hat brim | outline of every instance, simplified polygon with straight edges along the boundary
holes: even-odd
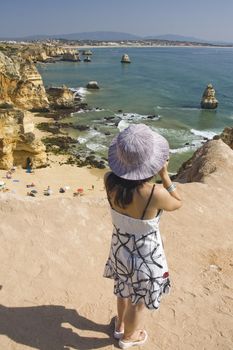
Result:
[[[125,179],[130,180],[143,180],[151,177],[157,174],[162,168],[169,157],[169,145],[166,139],[158,134],[155,136],[160,138],[160,143],[159,148],[156,144],[157,142],[151,145],[151,154],[150,158],[144,161],[139,164],[132,165],[128,165],[119,160],[117,156],[117,137],[114,138],[109,148],[108,157],[109,166],[113,172],[118,176]]]

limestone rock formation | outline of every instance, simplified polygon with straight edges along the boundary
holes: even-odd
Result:
[[[58,46],[50,45],[47,44],[45,47],[46,52],[49,57],[58,57],[63,55],[66,51],[67,50],[63,48]],[[77,50],[76,53],[78,53]]]
[[[90,81],[86,86],[87,89],[99,89],[99,86],[97,81]]]
[[[218,105],[218,101],[215,96],[215,91],[212,85],[213,84],[208,84],[203,94],[201,102],[201,108],[206,109],[216,109]]]
[[[92,55],[92,51],[90,50],[84,50],[82,53],[82,55],[88,56]]]
[[[16,107],[28,110],[42,110],[47,109],[49,105],[48,101],[41,77],[32,61],[14,57],[9,57],[0,52],[0,105],[5,103],[12,104]]]
[[[62,61],[68,61],[75,62],[79,62],[80,60],[79,53],[78,55],[77,51],[73,50],[70,50],[70,51],[63,54]]]
[[[216,140],[220,138],[223,142],[227,144],[232,150],[233,148],[233,127],[226,127],[220,135],[216,135],[214,138]]]
[[[69,49],[64,49],[58,46],[52,45],[48,43],[46,44],[41,44],[37,43],[35,44],[29,43],[29,44],[23,47],[19,47],[17,53],[17,55],[25,60],[30,60],[34,62],[40,61],[41,62],[48,62],[53,58],[59,57],[63,55],[64,53],[69,51]]]
[[[32,115],[30,112],[26,111],[15,110],[11,111],[1,109],[0,112],[0,169],[10,169],[13,165],[19,166],[26,167],[27,158],[30,158],[34,168],[45,166],[47,165],[47,157],[44,144],[38,139],[36,137],[34,133],[34,124],[32,120]]]
[[[51,87],[47,89],[46,90],[47,95],[49,100],[50,106],[55,109],[60,109],[73,108],[75,104],[75,97],[74,92],[73,92],[64,85],[61,87]]]
[[[189,160],[182,164],[175,179],[176,181],[185,182],[205,182],[205,179],[211,174],[217,172],[226,174],[227,171],[232,172],[233,170],[233,153],[231,149],[221,140],[210,140],[204,144],[201,148],[199,148]]]
[[[87,62],[91,62],[91,58],[89,56],[85,56],[87,57],[82,61]]]
[[[128,55],[129,54],[124,54],[121,59],[121,62],[124,63],[131,63],[131,61]]]

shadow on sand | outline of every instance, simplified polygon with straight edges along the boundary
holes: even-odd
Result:
[[[29,307],[7,307],[0,305],[0,334],[5,335],[14,341],[40,350],[68,350],[70,347],[81,350],[96,349],[113,344],[112,331],[112,323],[107,325],[102,325],[94,322],[80,315],[74,309],[67,309],[62,306],[56,305]],[[98,338],[96,337],[87,337],[78,335],[78,330],[85,330],[103,333],[109,337]],[[66,325],[61,325],[64,323],[68,323],[77,329],[77,333]]]

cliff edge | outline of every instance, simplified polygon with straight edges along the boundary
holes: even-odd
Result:
[[[55,350],[62,349],[117,349],[119,344],[112,338],[113,326],[113,318],[116,313],[115,300],[112,281],[103,278],[102,274],[109,250],[112,228],[108,203],[104,193],[96,198],[51,198],[43,200],[17,198],[8,194],[2,194],[0,201],[1,224],[0,229],[0,295],[1,299],[0,314],[0,343],[2,349],[22,350],[26,348]],[[143,349],[176,349],[183,350],[194,349],[231,350],[233,341],[232,323],[233,305],[233,246],[232,241],[233,213],[233,179],[232,175],[233,151],[220,140],[207,142],[183,168],[179,175],[187,183],[178,185],[184,201],[183,208],[174,212],[164,212],[161,219],[161,230],[169,267],[172,286],[171,294],[163,298],[159,311],[145,313],[145,324],[149,337]],[[189,183],[186,181],[202,181]]]

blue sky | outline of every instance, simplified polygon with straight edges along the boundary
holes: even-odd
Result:
[[[177,34],[212,40],[221,40],[233,42],[233,0],[115,0],[17,0],[0,0],[0,37],[20,36],[24,36],[36,34],[59,34],[92,31],[111,31],[126,32],[134,34],[143,35]]]

